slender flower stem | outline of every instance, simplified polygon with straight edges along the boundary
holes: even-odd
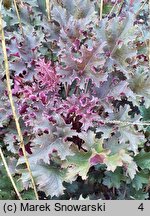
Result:
[[[0,10],[1,12],[2,4],[3,0],[0,0]]]
[[[23,138],[23,137],[20,126],[18,118],[15,107],[12,95],[12,92],[10,84],[11,83],[10,76],[8,60],[6,48],[5,36],[4,33],[2,21],[3,21],[1,12],[0,15],[0,30],[2,43],[2,47],[4,58],[5,71],[6,75],[6,79],[8,95],[12,111],[14,119],[16,124],[16,128],[20,139],[20,146],[22,149],[25,160],[27,167],[27,168],[29,172],[32,184],[35,194],[37,201],[38,199],[38,195],[35,184],[32,174],[32,173],[29,162],[27,157],[24,143]]]
[[[19,13],[17,6],[16,0],[13,0],[14,4],[14,5],[16,12],[18,18],[19,24],[20,29],[23,36],[24,38],[24,33],[21,21]]]
[[[143,4],[142,4],[140,8],[135,15],[136,17],[144,7],[145,5],[145,4],[149,1],[145,0]]]
[[[68,84],[65,82],[64,86],[66,98],[68,97],[69,89]]]
[[[123,7],[124,1],[125,0],[122,0],[122,1],[119,7],[118,12],[118,17],[121,12]]]
[[[49,22],[51,19],[51,17],[50,12],[51,14],[50,9],[50,0],[46,0],[46,7],[48,20]]]
[[[23,200],[20,193],[19,192],[15,183],[11,174],[8,166],[6,160],[2,151],[1,146],[0,148],[0,155],[1,157],[5,168],[8,176],[10,180],[17,195],[19,199],[19,200]]]
[[[150,126],[150,122],[144,122],[146,121],[140,122],[130,122],[126,121],[112,120],[102,120],[102,123],[107,124],[112,124],[127,125],[133,125],[146,126]]]
[[[109,17],[112,13],[117,4],[117,0],[116,1],[112,8],[107,17]]]
[[[103,0],[101,0],[100,7],[100,20],[102,20],[103,8]]]

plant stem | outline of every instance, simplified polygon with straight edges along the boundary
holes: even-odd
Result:
[[[6,75],[6,79],[8,95],[12,111],[16,126],[17,131],[20,139],[20,146],[22,149],[25,160],[27,167],[28,170],[30,175],[31,181],[35,194],[37,201],[38,199],[38,195],[35,184],[32,174],[32,173],[29,162],[27,157],[24,143],[23,138],[23,137],[20,126],[16,111],[12,95],[12,92],[10,84],[10,76],[8,60],[6,48],[5,36],[4,33],[2,21],[3,21],[1,12],[0,14],[0,29],[2,44],[2,48],[4,56],[5,71]]]
[[[24,38],[24,33],[21,21],[19,13],[17,6],[16,0],[13,0],[14,4],[14,5],[18,19],[19,23],[19,26],[21,30],[21,32]]]
[[[141,122],[130,122],[126,121],[112,120],[103,120],[101,121],[105,124],[115,124],[130,125],[135,125],[146,126],[150,126],[150,122],[143,122],[145,121]]]
[[[119,9],[118,10],[118,16],[119,16],[123,8],[124,0],[123,0],[120,5]]]
[[[51,20],[50,11],[50,0],[46,0],[46,8],[48,20],[49,22]]]
[[[1,12],[2,2],[3,0],[0,0],[0,10]]]
[[[109,17],[112,13],[117,4],[117,0],[116,1],[112,8],[107,17]]]
[[[136,17],[144,7],[147,2],[147,0],[145,0],[145,1],[141,6],[140,8],[135,15]],[[150,3],[149,2],[149,4],[150,4]]]
[[[0,148],[0,155],[1,157],[5,168],[8,176],[10,180],[17,195],[19,199],[19,200],[23,200],[20,193],[19,192],[15,183],[11,174],[8,166],[3,153],[1,147]]]
[[[100,7],[100,20],[102,20],[103,8],[103,0],[101,0]]]
[[[68,93],[69,89],[69,88],[66,82],[65,81],[64,86],[66,97],[67,99],[68,96],[69,91]]]

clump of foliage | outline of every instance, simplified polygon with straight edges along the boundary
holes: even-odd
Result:
[[[114,1],[104,1],[103,10],[103,17],[100,21],[99,7],[100,1],[80,0],[71,0],[51,1],[52,5],[50,12],[50,21],[48,21],[45,1],[31,0],[33,1],[23,0],[18,5],[23,30],[22,34],[14,6],[8,8],[3,5],[2,9],[9,67],[11,74],[11,86],[17,112],[32,173],[41,199],[79,199],[83,198],[96,199],[148,199],[148,192],[150,181],[150,79],[148,60],[148,45],[149,41],[148,28],[148,5],[140,1],[119,1],[113,13]],[[25,199],[33,199],[33,194],[30,176],[26,167],[23,152],[19,144],[19,138],[15,126],[7,94],[4,61],[1,57],[0,80],[0,133],[1,145],[13,176],[21,184],[20,191]],[[2,187],[0,194],[1,199],[10,198],[5,195],[5,183]],[[7,177],[1,162],[3,180]],[[10,188],[13,199],[14,194]],[[3,55],[1,49],[0,54]]]

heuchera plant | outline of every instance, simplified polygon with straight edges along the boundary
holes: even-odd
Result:
[[[67,190],[78,200],[80,195],[94,199],[144,199],[148,197],[148,193],[144,189],[149,182],[150,166],[150,151],[149,147],[150,129],[148,125],[150,118],[150,77],[148,61],[148,32],[147,3],[141,11],[142,1],[119,1],[114,13],[110,11],[116,1],[104,1],[103,19],[99,20],[99,1],[81,0],[72,0],[52,1],[51,16],[51,21],[47,21],[45,10],[45,5],[36,0],[30,1],[23,1],[23,7],[19,6],[24,35],[21,35],[18,22],[14,8],[9,9],[3,8],[7,49],[11,74],[13,95],[21,126],[27,154],[38,191],[43,191],[48,196],[52,197],[67,194]],[[3,63],[0,74],[0,135],[2,139],[3,146],[9,154],[8,158],[12,160],[11,167],[13,175],[19,175],[22,183],[22,191],[31,187],[29,175],[24,165],[25,161],[14,124],[10,107],[8,102],[5,81],[4,68]],[[77,192],[81,185],[83,185],[81,192]],[[73,196],[66,195],[65,199],[69,199]],[[68,185],[73,185],[70,190]]]

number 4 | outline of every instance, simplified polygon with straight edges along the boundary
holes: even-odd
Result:
[[[138,208],[139,210],[143,211],[144,209],[143,203],[141,203]]]

